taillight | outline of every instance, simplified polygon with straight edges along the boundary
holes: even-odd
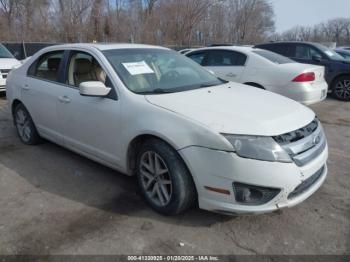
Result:
[[[301,74],[293,79],[292,81],[295,82],[308,82],[315,81],[315,73],[313,72],[307,72],[309,73],[305,73]]]

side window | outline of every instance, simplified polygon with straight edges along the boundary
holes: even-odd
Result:
[[[57,82],[59,78],[59,68],[63,57],[64,51],[60,51],[56,52],[51,52],[43,55],[35,62],[33,64],[29,70],[28,74],[39,78],[51,81]]]
[[[304,45],[297,45],[295,48],[295,56],[293,57],[301,59],[312,60],[312,57],[316,55],[323,57],[322,56],[322,54],[315,49],[310,46]]]
[[[83,52],[75,52],[71,57],[69,63],[68,72],[66,82],[67,84],[78,88],[82,82],[93,81],[98,81],[102,82],[106,85],[109,81],[107,81],[107,75],[95,58],[91,55],[87,53]]]
[[[197,63],[201,65],[203,65],[204,60],[205,56],[205,52],[197,52],[195,53],[189,54],[188,57]]]
[[[234,58],[234,62],[235,66],[244,66],[246,64],[247,56],[241,53],[237,52],[232,52]]]
[[[214,51],[209,51],[208,54],[207,66],[244,66],[247,58],[247,56],[241,53],[233,51],[219,50],[212,50]]]
[[[259,48],[267,50],[281,55],[289,57],[289,45],[285,44],[269,44],[271,45],[267,45],[257,46],[257,48]]]
[[[277,44],[273,46],[273,50],[274,48],[273,52],[277,53],[281,55],[287,56],[288,50],[288,46],[286,45],[281,44]]]
[[[319,51],[314,48],[311,47],[310,50],[311,59],[315,56],[319,56],[323,57],[323,54],[319,52]]]

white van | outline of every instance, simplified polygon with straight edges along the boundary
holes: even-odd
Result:
[[[0,45],[0,92],[4,92],[6,89],[6,79],[8,74],[11,69],[20,65],[22,64],[6,49],[6,47],[1,44]]]

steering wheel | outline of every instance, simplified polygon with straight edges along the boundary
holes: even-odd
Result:
[[[162,80],[167,79],[165,80],[171,81],[176,80],[178,79],[180,75],[177,71],[173,70],[167,72],[162,76]]]

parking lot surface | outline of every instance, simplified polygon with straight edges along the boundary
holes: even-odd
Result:
[[[233,217],[225,216],[195,209],[177,217],[164,217],[152,211],[144,202],[138,192],[135,179],[125,176],[49,142],[36,146],[24,146],[18,139],[8,110],[6,98],[0,96],[0,254],[350,254],[350,104],[329,99],[312,107],[316,112],[323,123],[328,138],[330,154],[329,161],[329,175],[323,187],[301,205],[266,215]]]

